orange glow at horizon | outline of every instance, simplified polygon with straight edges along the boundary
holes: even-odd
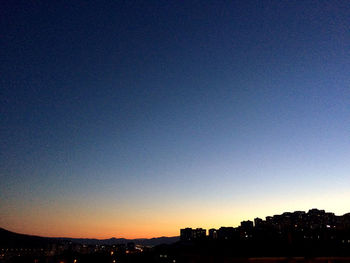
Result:
[[[201,227],[207,229],[225,226],[238,226],[242,220],[252,220],[256,217],[264,218],[271,215],[300,210],[306,211],[312,208],[318,208],[341,215],[347,213],[345,201],[350,199],[349,193],[340,191],[337,195],[324,193],[308,195],[307,199],[291,197],[280,198],[277,202],[276,198],[265,198],[261,200],[247,200],[243,203],[231,202],[223,203],[219,206],[212,203],[190,203],[186,205],[174,204],[169,208],[148,210],[126,210],[122,212],[118,210],[110,210],[108,205],[90,210],[85,207],[72,206],[67,209],[57,205],[45,210],[45,214],[39,212],[39,208],[25,209],[18,209],[5,214],[0,220],[0,226],[8,230],[19,233],[42,236],[53,237],[92,238],[104,239],[113,238],[149,238],[165,236],[179,236],[180,228],[190,227],[194,228]]]

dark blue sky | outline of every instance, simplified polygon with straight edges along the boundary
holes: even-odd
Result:
[[[124,222],[157,222],[157,228],[163,216],[173,217],[174,211],[182,215],[182,219],[162,227],[164,234],[174,234],[182,224],[211,225],[203,211],[211,213],[223,205],[221,218],[212,219],[212,225],[234,223],[242,217],[292,209],[306,209],[310,206],[322,206],[339,213],[346,209],[345,202],[335,206],[330,196],[338,199],[350,182],[349,100],[350,68],[350,1],[72,1],[6,1],[0,10],[1,24],[1,61],[0,200],[0,208],[6,216],[0,219],[0,225],[17,230],[52,235],[106,236],[108,231],[133,236],[158,234],[151,223],[137,231]],[[41,228],[43,215],[49,211],[55,216],[77,209],[88,218],[105,221],[94,217],[94,207],[99,209],[102,219],[124,216],[118,227],[89,233],[63,231],[74,225],[70,219],[61,222],[61,228],[51,231]],[[12,220],[18,217],[28,217],[27,228]],[[192,214],[191,207],[198,207],[198,214]],[[329,203],[321,201],[325,195]],[[94,223],[85,223],[90,228]]]

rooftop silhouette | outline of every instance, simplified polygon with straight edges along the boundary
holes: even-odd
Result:
[[[339,216],[325,210],[311,209],[307,212],[302,211],[286,212],[280,215],[267,216],[265,220],[255,217],[254,222],[249,220],[241,222],[240,226],[236,227],[222,227],[218,229],[210,228],[206,236],[206,230],[201,228],[194,229],[190,228],[180,229],[180,241],[192,241],[208,239],[213,240],[273,240],[288,241],[289,245],[294,242],[307,241],[337,241],[341,243],[350,243],[350,213]]]

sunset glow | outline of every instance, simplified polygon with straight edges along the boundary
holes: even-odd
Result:
[[[349,1],[320,2],[308,1],[141,1],[62,1],[45,2],[27,1],[17,4],[9,2],[2,6],[1,50],[0,207],[0,227],[14,232],[51,237],[112,238],[147,238],[179,235],[180,228],[190,227],[215,228],[239,225],[240,221],[292,211],[319,208],[340,215],[350,212],[350,135],[350,102]]]

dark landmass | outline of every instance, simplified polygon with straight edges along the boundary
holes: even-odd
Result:
[[[121,238],[99,239],[95,239],[73,238],[55,238],[55,240],[70,241],[74,243],[84,244],[91,245],[103,245],[124,244],[132,242],[134,242],[133,243],[145,246],[154,246],[162,244],[171,244],[175,242],[179,241],[179,236],[174,236],[176,237],[162,237],[146,239],[129,239]]]
[[[103,245],[126,244],[132,242],[139,245],[148,246],[154,246],[162,244],[169,244],[179,241],[179,236],[171,237],[162,237],[146,239],[129,239],[121,238],[99,239],[72,238],[54,238],[35,236],[23,234],[16,233],[0,228],[0,248],[44,248],[49,245],[56,244],[71,242],[71,243],[91,245]]]
[[[16,233],[0,228],[0,248],[40,248],[45,247],[56,242],[55,239],[51,238],[42,237]]]
[[[215,263],[219,262],[226,263],[230,262],[235,263],[258,262],[285,263],[341,263],[350,262],[350,213],[339,216],[323,210],[312,209],[307,212],[302,211],[288,212],[279,215],[269,216],[264,219],[257,218],[253,221],[243,221],[239,227],[224,226],[217,229],[206,230],[201,228],[185,228],[180,230],[180,237],[166,237],[147,239],[130,239],[114,238],[101,240],[97,239],[52,238],[24,235],[11,232],[0,228],[0,263],[18,263],[22,262],[49,263],[88,263],[92,262],[127,263],[147,262],[158,263]]]

